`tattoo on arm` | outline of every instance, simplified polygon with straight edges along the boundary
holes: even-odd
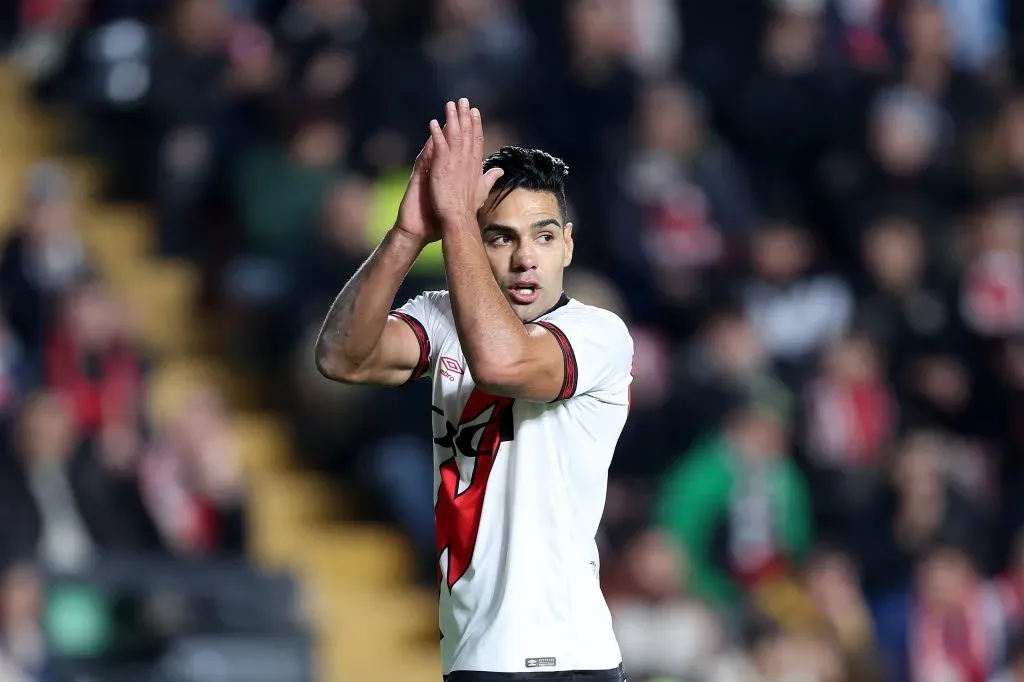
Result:
[[[328,312],[321,329],[318,345],[318,352],[323,353],[342,349],[345,341],[351,330],[352,322],[355,312],[356,303],[365,284],[368,274],[374,266],[379,252],[375,252],[370,258],[353,276],[340,292],[332,304]]]

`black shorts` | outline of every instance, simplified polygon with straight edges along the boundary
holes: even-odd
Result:
[[[621,664],[616,668],[605,670],[531,672],[517,673],[500,673],[476,671],[456,671],[444,677],[444,682],[627,682],[626,672]]]

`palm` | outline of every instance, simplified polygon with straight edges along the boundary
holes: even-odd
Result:
[[[428,243],[440,239],[440,230],[436,216],[431,204],[428,176],[432,155],[433,144],[429,139],[416,159],[411,177],[399,208],[397,226],[401,230]]]

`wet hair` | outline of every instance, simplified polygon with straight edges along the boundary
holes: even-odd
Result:
[[[505,146],[484,160],[484,172],[499,167],[505,173],[495,184],[492,190],[494,197],[488,204],[491,209],[499,204],[516,189],[552,193],[556,197],[563,220],[567,217],[567,205],[565,187],[565,180],[570,170],[563,160],[538,149],[527,149],[515,146]]]

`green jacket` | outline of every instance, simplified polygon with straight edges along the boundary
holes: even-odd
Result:
[[[655,504],[656,523],[685,549],[689,563],[689,587],[693,594],[714,604],[733,604],[743,595],[741,589],[716,562],[713,553],[716,527],[730,511],[737,470],[736,459],[726,438],[720,435],[696,444],[666,476]],[[792,557],[799,558],[809,550],[812,540],[812,513],[808,488],[802,473],[790,458],[779,459],[767,473],[775,526],[775,541]]]
[[[287,155],[287,150],[274,145],[261,145],[253,148],[242,160],[234,179],[235,202],[240,211],[245,232],[246,246],[251,253],[262,255],[294,256],[306,247],[314,232],[324,210],[327,192],[339,176],[338,169],[332,166],[315,168],[302,166],[293,162]]]

